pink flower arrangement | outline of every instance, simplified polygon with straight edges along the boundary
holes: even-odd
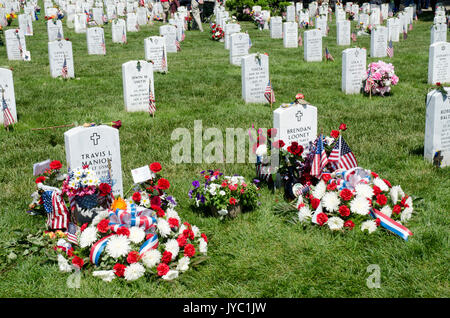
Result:
[[[367,78],[365,79],[364,90],[367,93],[384,95],[390,92],[391,86],[397,85],[399,78],[395,74],[394,70],[394,66],[390,63],[386,63],[382,61],[378,61],[369,64],[367,72]]]

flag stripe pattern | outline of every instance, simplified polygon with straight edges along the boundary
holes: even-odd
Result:
[[[335,162],[338,168],[347,170],[359,166],[356,159],[350,148],[341,135],[339,139],[335,146],[330,154],[329,159],[330,162]]]
[[[156,108],[155,99],[153,93],[151,89],[151,87],[149,87],[149,112],[150,114],[154,114],[156,112]]]
[[[394,50],[392,40],[390,40],[388,44],[387,50],[387,54],[391,59],[394,55]]]
[[[11,112],[7,104],[3,92],[2,97],[2,105],[3,117],[3,121],[4,127],[7,127],[11,125],[15,122]]]
[[[274,103],[275,101],[275,97],[274,92],[272,88],[270,80],[269,81],[266,87],[264,94],[265,98],[267,99],[269,103]]]
[[[320,177],[322,173],[323,168],[328,164],[328,160],[323,143],[323,137],[322,133],[319,137],[314,155],[314,157],[311,170],[311,175],[313,176]]]

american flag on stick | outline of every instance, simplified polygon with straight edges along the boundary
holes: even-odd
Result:
[[[318,139],[318,140],[312,164],[311,171],[311,175],[319,178],[321,177],[323,168],[328,164],[328,160],[323,143],[323,135],[321,134]]]
[[[68,77],[68,69],[66,57],[64,54],[64,60],[61,72],[61,75],[63,79],[67,79]]]
[[[334,59],[330,53],[328,49],[329,48],[326,48],[325,53],[325,57],[327,61],[330,60],[330,61],[334,61]]]
[[[153,115],[154,116],[155,111],[156,113],[156,108],[155,99],[153,93],[151,89],[151,80],[149,83],[149,113]]]
[[[161,68],[162,71],[166,71],[167,70],[167,66],[166,57],[165,50],[163,47],[162,53]]]
[[[123,26],[122,31],[123,29],[122,36],[122,43],[126,43],[127,41],[126,35],[125,32],[125,26]]]
[[[9,126],[14,124],[14,118],[6,102],[4,95],[4,90],[2,90],[2,103],[3,119],[3,123],[5,128],[9,127]]]
[[[175,43],[177,51],[181,51],[180,41],[179,43],[179,41],[175,41]]]
[[[264,96],[268,101],[271,105],[275,102],[275,97],[273,89],[271,85],[271,83],[270,78],[269,80],[264,93]]]
[[[338,141],[331,152],[329,157],[329,161],[335,163],[338,168],[347,170],[359,166],[356,159],[350,148],[341,135],[340,134]]]
[[[300,33],[298,40],[298,44],[299,46],[303,46],[303,42],[301,34]]]
[[[351,34],[351,38],[353,42],[356,42],[357,40],[357,36],[355,32],[352,32]]]
[[[392,58],[394,55],[394,50],[392,40],[390,40],[387,47],[387,54],[389,58]]]

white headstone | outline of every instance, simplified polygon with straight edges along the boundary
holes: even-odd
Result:
[[[111,24],[112,34],[112,42],[115,43],[126,43],[127,41],[127,32],[126,23],[124,19],[118,19],[113,21]]]
[[[13,118],[13,122],[17,122],[17,115],[15,97],[14,89],[14,85],[12,71],[4,68],[0,68],[0,109],[1,110],[0,123],[3,127],[4,121],[4,115],[3,113],[5,110],[10,112]],[[7,110],[4,107],[3,102],[3,98],[5,99]]]
[[[270,11],[268,10],[262,10],[261,13],[261,15],[264,21],[264,25],[263,28],[264,30],[268,30],[269,28],[269,21],[271,17]]]
[[[274,39],[279,39],[283,37],[282,22],[282,18],[278,16],[274,17],[273,16],[270,20],[270,37]]]
[[[298,23],[300,24],[305,23],[309,24],[310,19],[309,10],[310,9],[303,9],[305,10],[301,10],[299,13]]]
[[[104,33],[104,29],[100,27],[90,27],[92,28],[88,28],[86,34],[87,38],[87,42],[88,54],[91,55],[105,55],[106,53],[106,49]]]
[[[139,30],[137,21],[137,17],[135,13],[133,12],[129,13],[127,13],[127,22],[126,20],[127,27],[127,31],[130,32],[138,32]]]
[[[342,52],[342,91],[347,94],[351,94],[360,93],[362,86],[362,81],[366,75],[366,50],[363,48],[348,48]]]
[[[306,148],[309,146],[309,142],[313,142],[317,136],[317,107],[310,105],[304,105],[292,103],[293,104],[284,104],[275,110],[273,112],[273,127],[277,129],[277,134],[274,140],[282,140],[285,144],[284,149],[291,145],[292,142],[296,142]]]
[[[19,14],[18,17],[19,28],[23,31],[25,36],[32,36],[33,34],[33,25],[31,16],[27,14]]]
[[[430,46],[429,52],[428,75],[428,84],[436,84],[437,82],[444,83],[450,83],[450,43],[446,42],[436,42]]]
[[[295,11],[295,7],[294,5],[290,5],[286,7],[286,21],[289,22],[295,22],[296,13]]]
[[[136,12],[137,18],[137,23],[140,25],[146,25],[148,21],[147,14],[147,8],[143,7],[138,7],[137,10],[137,14]]]
[[[391,19],[387,19],[388,37],[388,41],[390,40],[394,42],[399,42],[399,36],[401,28],[400,27],[400,20],[397,18],[389,18]]]
[[[93,18],[97,25],[103,25],[103,8],[93,8],[92,11]]]
[[[360,14],[358,18],[360,19],[358,21],[361,25],[361,22],[363,27],[367,27],[370,23],[369,16],[368,14],[363,13],[361,14]]]
[[[320,30],[322,35],[323,36],[327,36],[327,20],[325,16],[317,16],[315,20],[315,25],[316,29]]]
[[[85,33],[87,28],[86,15],[84,14],[78,14],[75,16],[74,25],[75,33]]]
[[[9,29],[5,31],[4,30],[8,60],[23,60],[22,52],[26,52],[26,42],[24,34],[22,30],[18,29]]]
[[[230,51],[229,55],[231,64],[239,66],[241,65],[241,58],[246,55],[248,55],[250,46],[249,45],[249,35],[246,33],[238,32],[240,33],[235,33],[231,35],[230,40]]]
[[[370,56],[373,57],[386,57],[387,55],[387,45],[388,39],[387,28],[383,26],[377,26],[372,29],[371,36],[371,47]]]
[[[249,54],[249,55],[242,57],[241,67],[242,89],[242,97],[246,103],[268,103],[267,99],[264,97],[264,93],[267,86],[269,82],[269,57],[264,54]]]
[[[445,24],[436,24],[431,26],[431,44],[438,42],[447,42],[447,25]]]
[[[100,180],[107,183],[111,180],[112,184],[112,189],[114,196],[123,196],[123,190],[120,149],[119,130],[105,125],[90,127],[76,127],[64,132],[66,159],[69,169],[75,169],[84,165],[88,165],[90,169],[94,171]],[[111,173],[109,173],[109,169],[108,160],[111,165]]]
[[[426,117],[424,151],[424,158],[432,163],[435,155],[441,157],[441,167],[450,166],[450,99],[446,96],[444,97],[442,93],[436,90],[434,90],[427,94]],[[450,94],[450,88],[446,87],[447,94]]]
[[[337,33],[336,37],[337,41],[337,45],[350,45],[350,41],[351,25],[350,21],[346,20],[341,21],[337,22]]]
[[[52,77],[57,77],[62,76],[63,67],[65,61],[67,69],[67,76],[73,78],[74,76],[74,70],[72,48],[72,44],[70,41],[62,40],[56,40],[48,43],[48,51],[50,68],[50,72]]]
[[[228,23],[230,24],[226,24],[224,29],[225,37],[225,49],[229,50],[230,49],[231,35],[235,33],[239,33],[241,31],[241,27],[240,24],[234,23]]]
[[[298,24],[295,22],[284,22],[283,25],[283,47],[286,48],[297,48],[298,46]]]
[[[64,39],[64,35],[63,28],[61,20],[58,20],[52,19],[47,21],[47,25],[48,41],[50,42],[54,41],[58,39]]]
[[[320,30],[315,29],[311,30],[304,31],[304,60],[307,62],[322,61],[322,35]]]
[[[149,111],[149,104],[150,90],[152,93],[155,99],[154,88],[153,68],[152,63],[142,60],[138,61],[134,60],[122,64],[123,89],[125,108],[127,112],[144,111]]]
[[[152,36],[145,39],[144,38],[145,60],[153,62],[153,71],[160,72],[167,72],[168,68],[167,59],[167,52],[165,46],[165,41],[163,37],[157,36]]]
[[[177,51],[176,40],[177,42],[176,35],[176,27],[172,25],[164,25],[159,28],[159,34],[164,37],[166,44],[166,49],[168,53],[176,53]]]
[[[337,9],[335,14],[336,16],[336,23],[342,21],[346,20],[346,13],[345,11],[341,9]]]

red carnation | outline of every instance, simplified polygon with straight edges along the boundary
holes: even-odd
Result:
[[[373,188],[374,194],[377,196],[378,195],[382,192],[380,188],[379,187],[374,185]]]
[[[171,228],[178,227],[179,227],[179,223],[178,219],[174,218],[169,218],[168,221],[169,225]]]
[[[187,241],[186,237],[183,235],[179,235],[177,239],[176,239],[178,243],[179,247],[184,247],[186,245]]]
[[[339,212],[341,216],[346,217],[350,215],[350,210],[347,206],[343,205],[339,207]]]
[[[88,224],[89,223],[85,223],[81,226],[80,231],[82,232],[87,228]]]
[[[387,187],[391,188],[392,186],[391,184],[388,180],[384,179],[382,180],[389,186]]]
[[[139,253],[136,251],[133,251],[129,252],[129,253],[127,257],[127,261],[130,265],[131,264],[138,262],[140,257]]]
[[[46,179],[47,178],[43,176],[39,176],[41,177],[36,178],[35,182],[36,184],[41,183],[43,183]]]
[[[341,123],[339,127],[339,130],[344,131],[347,129],[347,125],[345,123]]]
[[[162,257],[161,262],[164,263],[168,264],[172,259],[172,253],[168,251],[164,251]]]
[[[106,196],[111,193],[111,186],[109,184],[105,183],[101,183],[99,186],[100,196]]]
[[[336,139],[337,138],[338,138],[340,132],[337,130],[332,130],[330,134],[330,136]]]
[[[184,249],[184,256],[186,256],[190,258],[194,256],[196,251],[195,252],[195,247],[191,244],[187,244]]]
[[[121,129],[119,128],[123,125],[122,124],[121,120],[116,120],[118,121],[112,121],[112,127],[117,129]],[[68,39],[67,40],[68,42]]]
[[[135,192],[132,196],[132,200],[135,202],[140,202],[142,197],[141,198],[141,194],[139,192]]]
[[[62,165],[60,161],[56,160],[52,161],[50,164],[50,168],[53,170],[58,170],[62,168]]]
[[[116,232],[117,235],[124,235],[128,237],[129,237],[130,233],[129,229],[125,227],[119,227],[117,231]]]
[[[375,222],[378,228],[378,225],[379,227],[381,222],[379,218],[376,218]]]
[[[80,269],[83,267],[84,263],[83,259],[77,256],[75,256],[72,260],[72,264],[76,267]]]
[[[160,263],[157,267],[156,270],[157,268],[157,273],[159,276],[163,276],[167,274],[168,273],[170,269],[168,265],[164,263]]]
[[[201,233],[201,237],[205,240],[206,243],[208,243],[208,239],[206,235],[207,234]]]
[[[159,196],[155,196],[151,198],[150,203],[153,206],[161,206],[161,200]]]
[[[337,189],[337,184],[334,182],[331,183],[327,185],[327,189],[328,191],[332,191]]]
[[[383,194],[379,194],[378,196],[377,194],[376,200],[377,204],[381,205],[379,206],[384,206],[387,202],[387,197]]]
[[[284,141],[282,140],[278,140],[274,142],[273,141],[272,145],[274,148],[279,149],[284,147],[285,145]]]
[[[103,220],[99,222],[97,226],[97,230],[101,233],[104,233],[108,232],[109,228],[109,220],[107,219],[103,219]]]
[[[155,173],[157,173],[162,170],[161,164],[158,162],[153,162],[155,163],[150,164],[150,170]]]
[[[277,133],[277,129],[276,128],[272,128],[268,130],[267,133],[268,138],[272,138],[276,136]]]
[[[155,211],[158,217],[163,217],[165,216],[165,212],[164,211],[161,207],[152,205],[151,208],[151,209]]]
[[[349,220],[348,219],[345,223],[344,221],[344,227],[349,228],[351,231],[355,225],[353,221]]]
[[[311,205],[313,210],[316,210],[320,203],[320,199],[314,198],[312,198],[311,201]]]
[[[189,240],[194,240],[195,236],[192,230],[190,229],[185,229],[183,232],[183,234],[185,237],[191,239]]]
[[[317,221],[320,226],[323,226],[328,220],[328,216],[324,213],[322,212],[317,215]]]
[[[168,180],[163,178],[162,178],[158,180],[157,184],[159,189],[166,190],[170,188],[170,184]]]
[[[325,174],[322,174],[322,179],[326,184],[331,178],[331,174],[327,173],[323,173]]]
[[[392,211],[396,214],[397,214],[397,215],[401,213],[401,209],[402,210],[400,205],[396,205],[394,206]]]
[[[229,199],[229,203],[232,205],[235,205],[236,203],[236,199],[232,197]]]
[[[74,256],[73,252],[75,251],[73,250],[75,249],[71,248],[67,250],[67,254],[69,257],[73,257]]]
[[[373,172],[371,172],[371,175],[375,178],[377,178],[379,175],[377,173]]]
[[[125,270],[126,266],[122,264],[118,263],[116,263],[113,268],[115,274],[119,277],[123,277],[124,275]]]
[[[340,193],[340,197],[345,201],[348,201],[352,199],[353,195],[351,190],[347,189],[343,189]]]
[[[287,147],[287,151],[292,154],[300,156],[303,152],[304,148],[296,142],[292,142],[290,146]]]

